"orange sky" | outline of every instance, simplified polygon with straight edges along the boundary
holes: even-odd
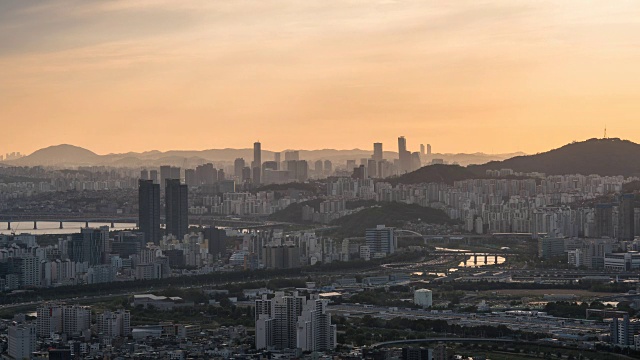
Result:
[[[371,148],[371,142],[384,141],[386,150],[396,149],[398,136],[406,135],[410,150],[417,151],[419,143],[432,143],[435,152],[535,152],[548,150],[572,141],[601,136],[606,123],[609,136],[640,141],[640,2],[627,0],[500,1],[250,0],[165,1],[161,0],[64,0],[50,1],[8,0],[0,2],[0,123],[3,135],[0,150],[29,152],[52,144],[71,143],[101,153],[152,150],[246,147],[260,139],[264,149]]]

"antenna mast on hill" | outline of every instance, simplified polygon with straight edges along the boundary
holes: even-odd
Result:
[[[604,133],[604,139],[607,139],[607,133],[606,126],[605,124]]]

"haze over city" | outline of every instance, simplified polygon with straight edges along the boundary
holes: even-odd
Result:
[[[640,141],[639,103],[640,55],[640,7],[635,1],[546,1],[524,2],[500,1],[458,1],[446,4],[438,1],[146,1],[142,0],[98,1],[61,0],[57,1],[2,1],[0,7],[0,117],[6,137],[0,146],[0,152],[19,151],[27,154],[45,146],[66,143],[82,146],[101,154],[149,150],[231,148],[246,147],[246,139],[259,140],[269,149],[369,149],[373,140],[392,144],[399,135],[410,135],[414,143],[430,143],[441,152],[534,153],[549,150],[572,141],[600,137],[606,124],[611,135]]]
[[[0,360],[158,359],[407,360],[640,360],[640,13],[640,1],[547,0],[0,0],[0,269]]]

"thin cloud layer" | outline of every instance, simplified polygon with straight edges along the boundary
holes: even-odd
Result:
[[[606,122],[611,134],[640,142],[640,124],[637,120],[640,46],[640,6],[633,2],[566,2],[459,1],[448,3],[436,1],[143,1],[67,1],[8,1],[0,3],[0,114],[5,130],[18,135],[4,142],[0,150],[29,152],[50,144],[73,143],[102,153],[149,149],[242,147],[259,138],[267,149],[302,148],[368,148],[373,141],[384,141],[390,149],[399,135],[407,135],[410,147],[416,150],[418,143],[430,143],[440,152],[484,152],[541,151],[573,140],[599,136]]]

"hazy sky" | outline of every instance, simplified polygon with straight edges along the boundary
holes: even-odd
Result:
[[[436,152],[539,152],[576,140],[601,136],[606,123],[609,135],[640,142],[640,1],[622,0],[494,1],[248,0],[61,0],[51,1],[1,0],[0,5],[0,123],[3,135],[0,150],[30,152],[50,144],[71,143],[101,153],[150,150],[250,147],[254,140],[261,140],[264,149],[308,148],[371,148],[374,141],[385,142],[385,150],[396,149],[398,136],[405,135],[410,149],[416,152],[420,143],[431,143]]]

